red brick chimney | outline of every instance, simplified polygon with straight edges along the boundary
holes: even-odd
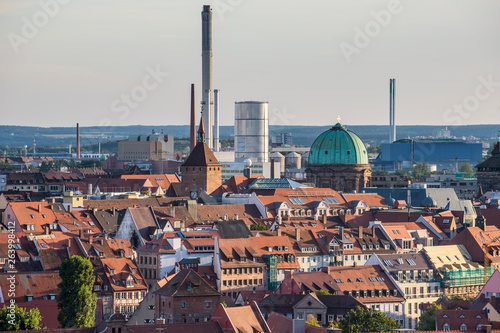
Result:
[[[299,241],[300,239],[300,230],[297,226],[295,229],[295,237],[296,241]]]
[[[277,236],[282,236],[282,233],[281,228],[278,227],[276,228],[277,232]]]
[[[325,224],[327,223],[327,215],[325,214],[323,215],[322,216],[322,223]]]
[[[46,224],[45,228],[44,232],[45,230],[45,235],[49,235],[50,233],[50,229],[48,224],[47,226]]]
[[[40,204],[38,204],[38,212],[41,213],[42,209],[42,205]]]
[[[358,238],[359,237],[361,239],[363,239],[363,226],[359,226]]]

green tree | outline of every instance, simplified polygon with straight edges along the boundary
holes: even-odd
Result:
[[[436,326],[435,313],[436,310],[441,310],[442,306],[435,303],[432,303],[422,314],[419,321],[418,325],[417,330],[422,331],[432,331],[436,330]]]
[[[315,293],[317,295],[333,295],[333,294],[327,291],[320,289],[318,290],[316,290]]]
[[[371,309],[367,310],[364,308],[359,306],[350,311],[338,324],[338,328],[347,333],[364,332],[387,332],[392,330],[401,328],[401,324],[384,313],[382,312]]]
[[[425,163],[421,163],[419,164],[418,164],[413,168],[412,177],[417,180],[422,180],[422,181],[429,177],[430,177],[431,173],[430,172],[427,164]]]
[[[470,296],[458,295],[453,295],[448,297],[449,300],[458,301],[473,301],[474,299],[474,298]]]
[[[60,311],[58,315],[58,319],[60,326],[64,328],[87,327],[92,327],[94,323],[97,297],[92,291],[95,278],[93,274],[93,267],[89,259],[74,255],[69,259],[63,262],[59,273],[62,281],[57,285],[61,290],[60,296],[58,302],[58,307]]]
[[[469,163],[461,163],[459,166],[459,172],[465,172],[470,173],[474,172],[473,168],[472,167]]]
[[[394,172],[394,176],[395,175],[405,178],[411,178],[411,173],[409,171],[403,170],[398,170]]]
[[[259,224],[253,224],[250,226],[250,230],[253,230],[264,231],[269,229],[263,225]]]
[[[321,326],[318,321],[313,314],[309,314],[307,318],[307,322],[306,320],[305,323],[313,326],[320,327],[322,327]]]
[[[0,311],[0,331],[21,330],[37,330],[42,329],[40,325],[42,318],[38,309],[34,308],[29,311],[23,308],[20,308],[16,305],[14,305],[14,311],[12,314],[10,309],[5,305]]]

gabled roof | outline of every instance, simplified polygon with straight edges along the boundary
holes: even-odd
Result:
[[[31,296],[35,299],[40,299],[44,296],[55,295],[59,295],[59,289],[57,286],[61,281],[61,279],[58,272],[31,272],[29,273],[20,273],[16,274],[16,290],[14,300],[18,303],[27,301],[26,296]],[[4,303],[13,298],[9,295],[10,281],[6,278],[0,278],[0,285],[2,293],[0,296],[0,303]]]
[[[487,243],[489,247],[500,247],[500,230],[495,226],[487,226],[485,231],[478,227],[469,227],[465,229],[452,239],[449,243],[456,245],[463,244],[467,249],[471,256],[473,261],[484,262],[485,251],[483,246]],[[489,259],[496,262],[500,260],[499,256],[493,256],[489,250],[488,255]]]
[[[285,316],[277,313],[276,312],[272,312],[267,319],[267,323],[273,333],[288,333],[293,331],[293,325],[294,319]],[[305,324],[305,333],[326,333],[328,332],[327,328],[322,327],[318,327],[307,324]]]
[[[157,295],[176,297],[197,297],[220,296],[220,293],[218,292],[196,272],[191,269],[184,269],[179,272],[167,283],[161,288],[153,293]]]
[[[389,272],[393,272],[411,270],[428,270],[432,269],[432,265],[425,255],[422,253],[403,253],[401,254],[383,254],[377,255],[379,259],[385,267]]]
[[[9,204],[23,230],[28,233],[40,234],[44,232],[43,226],[47,224],[54,223],[56,222],[56,217],[49,204],[45,202],[10,202]],[[35,226],[34,230],[27,230],[27,225],[33,225]]]
[[[114,291],[137,290],[147,290],[146,285],[140,273],[140,271],[132,260],[127,258],[113,258],[109,259],[99,259],[103,266],[104,271],[111,285],[111,287]],[[128,287],[125,282],[129,277],[132,277],[134,281],[134,287],[132,288]],[[117,280],[120,284],[115,284]]]
[[[223,221],[215,222],[214,226],[218,231],[220,238],[224,239],[247,238],[252,236],[251,232],[243,220],[235,220],[233,221]]]
[[[211,150],[206,143],[202,142],[198,142],[182,166],[182,167],[195,166],[221,166],[217,159]]]

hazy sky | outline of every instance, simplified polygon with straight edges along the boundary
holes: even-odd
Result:
[[[290,0],[224,0],[208,1],[186,0],[40,0],[0,1],[0,124],[51,126],[71,126],[78,121],[82,126],[147,124],[176,125],[189,124],[190,83],[196,83],[197,101],[201,101],[201,11],[204,4],[213,5],[213,83],[220,91],[222,125],[232,125],[234,121],[234,102],[244,100],[264,100],[269,102],[271,125],[333,125],[338,114],[344,124],[388,124],[389,78],[396,78],[396,124],[432,124],[441,125],[499,123],[500,101],[500,1],[426,0],[377,1],[337,0],[300,1]]]

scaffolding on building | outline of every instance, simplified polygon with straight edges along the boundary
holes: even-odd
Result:
[[[268,290],[270,290],[274,293],[277,289],[277,257],[274,255],[264,255],[263,258],[266,263],[268,267]]]
[[[476,268],[450,270],[446,269],[441,272],[442,277],[441,282],[441,287],[446,288],[448,287],[461,286],[484,285],[491,276],[495,270],[495,267],[489,267],[485,268],[481,267]]]

